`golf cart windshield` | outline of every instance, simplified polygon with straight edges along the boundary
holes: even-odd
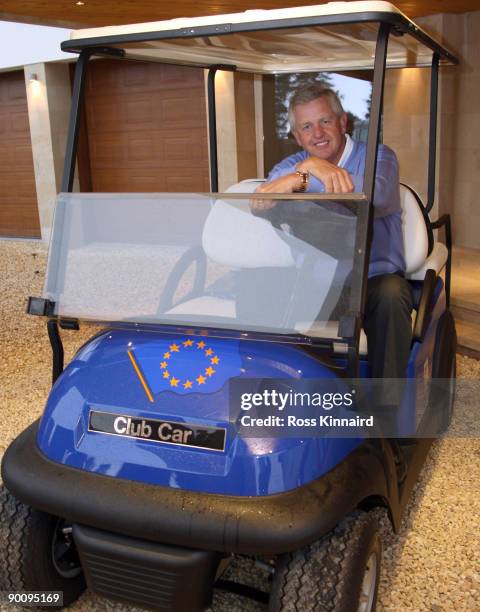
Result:
[[[338,321],[352,309],[351,276],[356,236],[360,225],[357,210],[366,204],[351,199],[314,201],[310,197],[269,200],[259,199],[259,195],[210,194],[61,194],[58,200],[46,282],[46,297],[55,303],[55,315],[100,322],[183,325],[275,334],[335,338],[338,334]]]

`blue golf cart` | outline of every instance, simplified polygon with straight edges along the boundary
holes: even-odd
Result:
[[[455,372],[456,332],[449,306],[451,255],[450,219],[446,214],[433,223],[428,217],[434,203],[437,95],[439,66],[458,62],[452,54],[386,1],[340,3],[76,31],[62,49],[80,54],[76,65],[62,192],[58,197],[43,296],[29,298],[28,313],[45,317],[53,355],[53,386],[42,417],[18,436],[3,456],[0,496],[0,591],[63,592],[63,606],[73,602],[86,587],[104,597],[154,609],[191,612],[209,606],[214,587],[240,590],[222,577],[233,555],[255,557],[270,574],[270,592],[243,591],[264,601],[270,610],[374,610],[380,576],[381,546],[374,510],[385,507],[396,530],[436,432],[444,431],[452,414]],[[427,204],[409,186],[401,185],[407,275],[415,297],[411,353],[404,381],[448,380],[447,393],[409,396],[396,407],[394,432],[313,434],[306,427],[281,429],[282,421],[254,421],[246,400],[269,389],[312,392],[320,388],[348,389],[370,378],[366,341],[362,325],[374,212],[373,201],[386,67],[431,70],[431,85]],[[254,191],[263,179],[245,180],[219,193],[215,82],[220,70],[261,74],[372,70],[373,80],[363,192],[338,195],[325,193],[261,194]],[[76,193],[72,191],[88,62],[97,57],[167,62],[200,67],[207,71],[211,193]],[[64,369],[61,330],[97,323],[99,329]],[[273,215],[257,215],[255,201],[274,199]],[[369,412],[367,393],[349,417]],[[433,240],[435,229],[445,230],[445,244]]]

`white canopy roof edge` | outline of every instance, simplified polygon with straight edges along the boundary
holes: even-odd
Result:
[[[411,21],[391,3],[381,0],[382,1],[330,2],[326,4],[282,9],[258,9],[248,10],[244,12],[191,18],[177,18],[169,20],[125,25],[83,29],[72,31],[69,40],[73,40],[111,36],[121,36],[129,34],[133,34],[209,26],[210,25],[252,23],[265,21],[286,20],[295,18],[375,12],[392,13],[403,16],[406,20]]]
[[[206,67],[218,64],[233,66],[238,70],[261,74],[329,70],[356,70],[373,68],[379,22],[385,21],[391,25],[395,35],[389,38],[387,67],[430,66],[433,53],[437,52],[443,61],[456,63],[456,58],[424,32],[388,1],[351,1],[284,9],[250,10],[240,13],[191,18],[180,18],[165,21],[79,30],[72,32],[70,40],[63,43],[63,49],[78,52],[88,47],[101,49],[106,47],[123,49],[126,58],[184,64],[192,66]]]

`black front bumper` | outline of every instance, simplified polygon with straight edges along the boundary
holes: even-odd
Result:
[[[145,541],[94,529],[80,525],[73,525],[73,535],[89,589],[101,596],[127,603],[169,612],[199,612],[211,604],[213,584],[220,559],[220,555],[214,552],[183,548]]]
[[[384,467],[374,441],[365,442],[326,475],[294,490],[269,496],[247,497],[207,494],[152,485],[105,476],[69,467],[49,460],[37,447],[36,436],[38,425],[37,421],[19,435],[6,451],[2,464],[2,477],[7,488],[24,503],[42,511],[82,524],[116,533],[161,543],[228,553],[272,555],[294,550],[319,539],[368,497],[390,499]]]

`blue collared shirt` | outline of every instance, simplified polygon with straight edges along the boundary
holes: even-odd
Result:
[[[373,226],[373,238],[371,248],[368,277],[387,273],[404,272],[406,268],[404,254],[401,212],[399,189],[399,167],[395,153],[385,145],[379,145],[377,157],[376,177],[374,195],[375,216]],[[366,143],[353,141],[353,147],[351,152],[341,165],[351,176],[356,192],[362,192],[366,155]],[[295,171],[296,165],[310,156],[307,152],[301,151],[284,159],[272,169],[267,178],[270,181]],[[325,188],[323,183],[311,174],[307,192],[324,192]]]

